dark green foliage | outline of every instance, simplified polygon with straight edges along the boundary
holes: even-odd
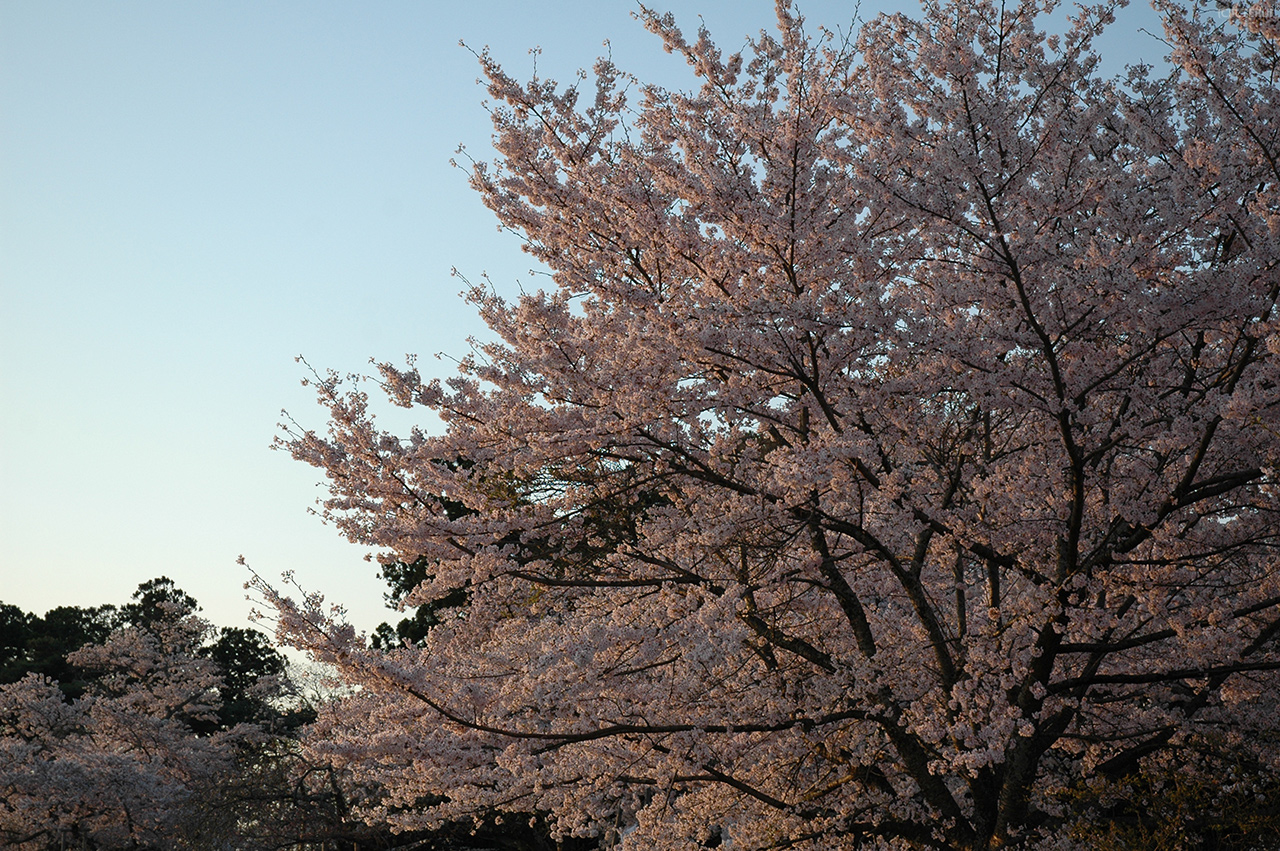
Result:
[[[279,718],[279,713],[270,703],[270,693],[260,690],[259,685],[263,678],[276,677],[284,673],[285,658],[271,647],[269,640],[261,633],[251,629],[224,627],[220,631],[216,641],[204,649],[204,653],[218,666],[222,674],[224,684],[220,691],[222,706],[219,712],[219,723],[222,728],[229,728],[238,723],[268,722]]]
[[[124,624],[146,629],[150,628],[160,621],[172,621],[193,613],[200,609],[197,601],[181,589],[168,577],[161,576],[140,584],[132,596],[133,602],[122,607],[119,615]]]
[[[444,597],[418,606],[409,617],[402,618],[393,629],[389,623],[384,622],[375,629],[370,642],[374,648],[387,649],[405,644],[420,644],[431,628],[440,622],[439,613],[445,609],[465,606],[467,599],[466,590],[459,587]],[[432,562],[424,558],[419,558],[411,562],[393,561],[382,563],[379,575],[390,587],[384,597],[389,607],[399,609],[412,591],[421,583],[430,577]],[[476,513],[463,503],[438,495],[438,501],[449,520]],[[453,469],[470,470],[475,464],[465,458],[452,461],[439,461],[435,462]]]
[[[27,646],[36,617],[10,604],[0,603],[0,683],[14,682],[26,673],[27,659]]]
[[[418,606],[409,617],[401,619],[394,629],[387,623],[380,624],[373,634],[371,642],[374,647],[386,649],[404,644],[417,644],[422,642],[431,628],[440,622],[440,615],[443,610],[466,606],[467,596],[465,589],[459,588],[440,598]],[[385,596],[389,606],[399,607],[407,596],[422,582],[429,578],[430,561],[421,558],[411,563],[391,562],[383,565],[379,575],[390,585],[390,590]]]
[[[115,606],[107,605],[90,608],[63,606],[51,610],[42,617],[27,613],[10,604],[0,604],[0,683],[16,682],[30,672],[56,680],[69,700],[82,696],[89,682],[84,673],[67,663],[66,656],[88,643],[101,643],[119,624],[119,611]]]

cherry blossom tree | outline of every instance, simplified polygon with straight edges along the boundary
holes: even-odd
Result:
[[[197,737],[191,726],[216,720],[220,676],[215,666],[198,652],[211,626],[188,611],[152,622],[148,628],[134,626],[117,629],[101,644],[91,644],[69,655],[69,663],[97,674],[85,696],[67,703],[57,682],[34,673],[0,691],[0,842],[20,848],[43,848],[82,842],[100,848],[183,847],[194,822],[189,816],[210,797],[233,766],[233,747],[247,730]]]
[[[28,665],[28,675],[0,688],[0,846],[34,849],[61,847],[136,848],[277,847],[256,841],[266,832],[277,840],[279,831],[258,829],[262,811],[291,813],[292,785],[275,774],[276,753],[298,748],[266,728],[287,720],[270,702],[283,693],[283,661],[259,631],[216,628],[196,614],[197,602],[164,576],[142,584],[129,605],[85,610],[58,608],[40,619],[10,607],[9,621],[27,628],[11,640],[12,669]],[[93,638],[76,649],[66,645],[77,636]],[[69,674],[65,683],[47,676],[50,669]]]
[[[1279,769],[1280,514],[1276,491],[1280,272],[1280,24],[1266,3],[1241,3],[1228,18],[1161,0],[1170,71],[1137,66],[1115,81],[1100,76],[1094,41],[1111,20],[1111,6],[1085,8],[1056,36],[1044,32],[1050,1],[929,0],[918,17],[882,15],[851,36],[809,30],[785,0],[776,27],[732,55],[647,8],[639,17],[702,81],[688,93],[641,84],[606,60],[568,87],[539,77],[522,84],[484,52],[498,160],[472,164],[472,183],[500,220],[553,275],[554,288],[508,300],[481,284],[468,293],[494,334],[444,383],[383,363],[379,379],[394,402],[438,415],[444,430],[398,437],[376,427],[367,395],[328,374],[314,382],[331,419],[327,434],[290,426],[282,445],[329,476],[325,514],[350,539],[380,549],[387,563],[428,565],[409,606],[454,598],[417,645],[373,650],[314,594],[293,598],[257,580],[284,637],[337,667],[358,690],[324,716],[313,747],[388,792],[369,813],[410,830],[491,811],[547,814],[558,832],[629,848],[1072,848],[1086,801],[1103,821],[1120,811],[1106,784],[1243,765],[1242,789]]]

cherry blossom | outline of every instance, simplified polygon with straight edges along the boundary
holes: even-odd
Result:
[[[84,842],[98,848],[178,847],[199,824],[194,816],[233,767],[234,749],[256,732],[247,728],[206,736],[194,735],[191,724],[211,719],[218,708],[219,674],[197,651],[212,627],[206,622],[188,613],[151,624],[149,628],[131,627],[115,630],[102,645],[89,645],[70,655],[69,662],[100,675],[86,696],[68,703],[55,681],[32,674],[18,682],[0,687],[0,842],[7,847],[37,849]]]
[[[367,395],[329,374],[314,382],[331,421],[326,434],[291,425],[281,445],[329,477],[324,513],[345,535],[395,561],[432,565],[409,606],[465,594],[418,645],[374,651],[315,594],[292,598],[257,579],[283,638],[336,666],[357,691],[326,711],[311,748],[387,792],[370,815],[409,830],[494,811],[549,814],[557,831],[631,849],[1070,847],[1079,791],[1168,762],[1207,741],[1275,771],[1280,619],[1276,296],[1280,288],[1280,30],[1264,4],[1241,4],[1229,19],[1161,0],[1171,69],[1133,68],[1123,80],[1100,77],[1094,41],[1112,19],[1109,5],[1080,9],[1064,32],[1045,33],[1051,2],[934,1],[918,16],[882,15],[851,38],[809,30],[788,2],[779,2],[777,27],[727,55],[704,29],[689,39],[672,18],[645,9],[639,17],[699,78],[693,92],[647,86],[601,59],[590,82],[519,81],[484,52],[498,159],[472,164],[472,183],[498,218],[552,274],[553,288],[508,299],[480,284],[467,293],[498,341],[478,346],[448,381],[425,380],[414,364],[378,367],[390,400],[438,417],[444,429],[398,437],[377,428]]]

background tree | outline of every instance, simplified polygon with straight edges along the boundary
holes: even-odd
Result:
[[[670,17],[644,11],[641,18],[703,81],[688,94],[642,85],[601,59],[592,93],[539,78],[520,84],[485,53],[499,161],[473,164],[473,186],[553,275],[555,288],[508,301],[479,286],[469,293],[499,342],[481,347],[448,383],[423,381],[415,368],[379,367],[392,400],[439,415],[445,433],[397,438],[376,429],[365,396],[329,377],[316,383],[331,420],[327,436],[296,428],[284,445],[330,477],[328,515],[350,539],[384,549],[387,564],[430,564],[409,606],[467,589],[465,610],[443,611],[417,647],[371,650],[311,594],[293,601],[260,582],[284,636],[338,667],[360,690],[333,710],[316,750],[388,794],[369,814],[414,829],[493,810],[554,813],[556,831],[634,848],[790,848],[1087,846],[1073,802],[1093,784],[1150,782],[1184,761],[1209,777],[1243,758],[1257,767],[1244,792],[1273,794],[1280,627],[1276,300],[1280,287],[1280,25],[1265,3],[1240,5],[1230,19],[1162,1],[1171,71],[1135,68],[1122,81],[1099,78],[1093,42],[1112,17],[1108,6],[1085,8],[1059,36],[1040,29],[1051,3],[926,2],[921,17],[880,16],[853,37],[809,36],[787,2],[778,4],[778,29],[726,56],[703,30],[689,41]]]
[[[69,663],[95,673],[82,698],[68,702],[56,682],[35,674],[0,688],[0,793],[0,842],[20,848],[47,848],[69,843],[101,848],[172,847],[210,847],[189,834],[191,809],[218,795],[220,783],[233,769],[234,735],[196,736],[192,727],[215,720],[219,681],[213,665],[196,652],[207,625],[191,614],[163,623],[154,633],[127,626],[112,633],[103,644],[89,644],[69,656]]]
[[[347,835],[374,840],[387,832],[333,817],[332,791],[306,778],[323,774],[322,767],[300,767],[298,742],[279,734],[302,723],[285,703],[284,660],[259,631],[215,627],[197,616],[198,603],[164,576],[141,584],[128,605],[83,609],[61,606],[41,618],[9,605],[0,609],[0,636],[5,652],[6,683],[0,690],[0,845],[29,849],[62,848],[69,844],[97,848],[267,848],[312,840],[321,844]]]
[[[0,684],[16,682],[31,672],[56,681],[68,699],[81,698],[98,674],[75,665],[67,658],[86,645],[103,644],[114,631],[130,626],[152,634],[197,613],[200,608],[196,600],[164,576],[141,583],[132,595],[132,601],[120,607],[109,605],[88,608],[57,607],[41,617],[0,602]],[[280,711],[272,705],[273,696],[279,694],[286,660],[260,631],[227,627],[198,635],[199,645],[188,650],[211,660],[220,675],[218,727],[225,730],[240,722],[271,722],[279,719]]]
[[[221,672],[222,680],[219,688],[220,708],[218,714],[218,726],[226,730],[240,723],[269,723],[282,716],[281,709],[273,705],[273,699],[281,693],[280,679],[286,672],[285,658],[272,647],[268,637],[256,630],[223,626],[218,632],[216,640],[200,650]]]
[[[25,675],[28,663],[27,650],[34,616],[10,604],[0,603],[0,683],[13,682]]]
[[[436,599],[420,600],[417,605],[408,605],[407,600],[416,588],[433,576],[430,571],[434,563],[426,559],[418,559],[410,563],[392,561],[382,565],[380,575],[392,589],[385,596],[389,607],[412,612],[408,616],[400,619],[394,629],[387,623],[381,623],[370,637],[371,647],[390,649],[406,644],[421,645],[431,628],[439,624],[443,613],[452,612],[466,603],[467,596],[465,587],[454,588]]]
[[[132,602],[119,609],[119,619],[121,623],[145,629],[151,628],[162,622],[170,622],[196,612],[200,609],[196,600],[180,588],[168,577],[163,576],[141,583],[131,596]]]
[[[88,684],[83,673],[67,661],[68,655],[86,644],[103,641],[119,623],[120,613],[113,604],[87,608],[68,606],[56,607],[40,617],[7,604],[0,604],[0,616],[3,620],[4,646],[0,648],[0,684],[16,682],[31,672],[55,680],[70,699],[81,696]]]

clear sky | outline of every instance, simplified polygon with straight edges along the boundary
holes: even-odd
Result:
[[[460,298],[452,266],[473,279],[487,272],[499,286],[539,286],[516,237],[501,232],[450,160],[459,143],[484,160],[490,135],[475,58],[457,43],[485,47],[520,77],[533,70],[528,48],[540,45],[539,75],[566,80],[600,54],[607,38],[616,63],[646,80],[688,88],[693,80],[632,17],[628,0],[469,0],[405,2],[76,2],[0,0],[0,600],[40,613],[55,606],[125,602],[138,583],[162,574],[196,597],[216,624],[244,625],[248,611],[238,554],[267,578],[291,568],[303,584],[345,605],[362,630],[395,616],[384,609],[375,566],[307,511],[320,494],[320,473],[269,449],[283,407],[305,425],[322,429],[324,417],[300,382],[299,353],[319,369],[367,373],[369,358],[398,361],[409,351],[423,355],[420,367],[446,376],[450,362],[428,356],[465,354],[467,337],[485,330]],[[767,0],[670,0],[666,5],[691,35],[701,14],[719,43],[732,48],[775,20]],[[1103,46],[1108,65],[1161,57],[1161,46],[1138,29],[1156,27],[1150,11],[1139,6],[1126,13]],[[826,0],[799,4],[811,24],[848,28],[855,5]],[[863,17],[895,4],[863,2]]]

